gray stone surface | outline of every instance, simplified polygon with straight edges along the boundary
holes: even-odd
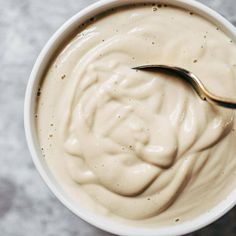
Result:
[[[45,185],[34,167],[28,150],[26,144],[23,126],[23,103],[25,90],[28,78],[33,65],[36,58],[43,46],[56,29],[66,20],[81,9],[96,1],[94,0],[0,0],[0,115],[0,236],[76,236],[89,236],[96,235],[105,236],[109,234],[96,229],[75,216],[60,204]],[[236,235],[236,208],[215,223],[191,235],[206,236],[220,235],[231,236]],[[217,10],[236,25],[236,0],[200,0],[204,3]]]

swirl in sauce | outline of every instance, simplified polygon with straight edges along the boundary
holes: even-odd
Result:
[[[233,131],[235,111],[214,106],[201,100],[189,86],[179,78],[167,74],[135,71],[130,68],[142,64],[170,64],[183,67],[194,72],[210,90],[218,94],[235,95],[235,76],[236,48],[227,36],[209,22],[199,16],[190,14],[184,10],[168,7],[152,11],[152,6],[136,6],[117,10],[98,19],[89,25],[70,42],[57,57],[47,74],[41,89],[41,95],[39,99],[38,114],[39,139],[41,144],[48,159],[49,166],[57,176],[63,176],[69,173],[76,186],[80,188],[97,202],[116,215],[133,220],[153,218],[163,212],[170,212],[181,198],[190,201],[189,205],[195,206],[193,196],[188,191],[201,195],[205,191],[209,197],[215,196],[215,190],[209,187],[215,183],[221,187],[228,182],[236,163],[233,157],[235,153],[235,135]],[[55,128],[53,141],[44,137],[53,130],[47,125],[52,123]],[[55,162],[61,162],[65,163],[59,167]],[[222,171],[227,172],[226,177],[221,176]],[[230,169],[225,165],[232,165]]]

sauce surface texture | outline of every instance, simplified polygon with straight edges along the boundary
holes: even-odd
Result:
[[[198,15],[170,6],[143,5],[120,8],[93,19],[82,28],[78,29],[78,33],[66,44],[56,57],[42,81],[38,100],[36,124],[42,152],[49,168],[65,191],[74,199],[95,212],[132,224],[139,220],[144,224],[168,224],[178,221],[182,222],[209,210],[235,188],[236,147],[235,122],[235,111],[215,106],[201,100],[187,83],[175,76],[156,72],[144,72],[130,69],[135,66],[147,64],[163,64],[179,66],[188,69],[197,75],[211,92],[222,96],[235,97],[236,85],[236,45],[217,27]]]

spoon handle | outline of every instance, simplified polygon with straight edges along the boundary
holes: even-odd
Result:
[[[141,70],[156,71],[156,70],[174,73],[177,74],[183,78],[191,85],[202,100],[207,101],[216,105],[228,108],[235,109],[236,109],[236,100],[231,99],[218,96],[215,95],[208,91],[203,84],[199,78],[191,72],[183,68],[165,65],[142,65],[144,66],[140,66],[132,68],[132,69]]]

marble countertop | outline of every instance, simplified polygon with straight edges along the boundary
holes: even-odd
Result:
[[[34,0],[0,0],[0,46],[1,50],[0,65],[1,70],[0,77],[0,235],[3,236],[78,236],[109,236],[109,234],[97,229],[83,221],[74,215],[61,204],[48,189],[37,172],[33,164],[26,144],[23,125],[23,103],[25,90],[29,75],[36,58],[45,43],[58,27],[70,17],[81,9],[96,1],[94,0]],[[215,236],[220,235],[231,236],[236,235],[236,207],[225,216],[213,224],[191,235],[192,236]],[[215,9],[236,25],[236,5],[235,0],[200,0]]]

